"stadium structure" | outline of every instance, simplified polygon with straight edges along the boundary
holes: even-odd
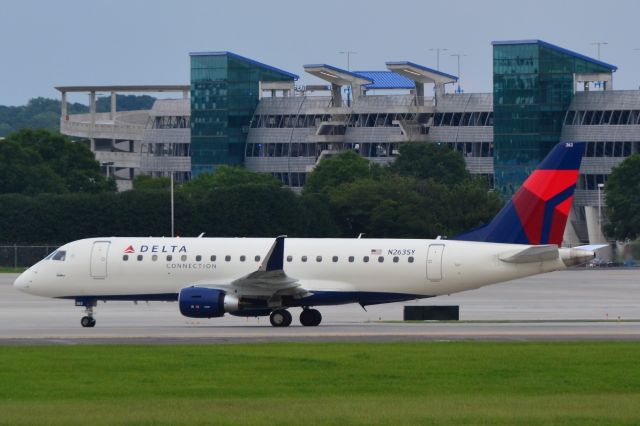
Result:
[[[484,176],[494,189],[506,197],[514,192],[555,143],[562,141],[585,141],[587,145],[565,240],[569,244],[606,242],[600,227],[604,220],[605,182],[613,167],[640,149],[640,90],[613,90],[614,66],[540,40],[493,41],[493,93],[462,93],[453,89],[458,77],[409,61],[388,61],[381,70],[353,71],[326,64],[303,65],[304,71],[316,78],[317,84],[299,85],[297,75],[230,52],[198,52],[190,54],[191,85],[157,86],[76,86],[56,88],[62,93],[61,132],[88,141],[107,175],[116,177],[119,189],[130,189],[132,180],[137,174],[170,175],[181,181],[224,164],[242,164],[249,170],[272,174],[286,185],[299,190],[320,159],[347,150],[353,150],[371,162],[383,164],[394,160],[401,143],[440,143],[461,152],[471,173]],[[180,99],[158,99],[149,111],[117,112],[116,92],[182,92]],[[67,115],[65,98],[69,92],[89,93],[90,113]],[[95,113],[96,93],[109,93],[112,100],[110,113]]]

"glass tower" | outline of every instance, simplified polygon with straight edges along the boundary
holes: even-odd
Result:
[[[299,77],[287,72],[229,52],[200,52],[190,54],[191,62],[191,131],[192,177],[203,171],[209,172],[214,171],[216,166],[224,164],[233,165],[243,163],[245,142],[250,122],[260,97],[260,82],[292,82]]]
[[[585,74],[611,73],[616,67],[539,40],[493,42],[493,97],[494,119],[494,154],[495,188],[505,197],[511,196],[555,144],[559,142],[563,118],[572,100],[574,92],[574,74]]]

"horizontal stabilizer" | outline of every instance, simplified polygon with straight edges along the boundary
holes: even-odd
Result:
[[[609,244],[592,244],[588,245],[585,245],[573,247],[574,249],[591,251],[595,251],[599,249],[604,248],[609,246]]]
[[[505,253],[499,256],[499,259],[505,262],[512,263],[532,263],[548,261],[557,259],[559,255],[558,248],[556,245],[542,245],[540,246],[534,246],[521,250],[513,251]]]

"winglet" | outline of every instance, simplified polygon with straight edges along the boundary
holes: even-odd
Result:
[[[281,235],[276,238],[268,253],[260,266],[259,271],[272,271],[283,270],[284,258],[284,242],[287,235]]]

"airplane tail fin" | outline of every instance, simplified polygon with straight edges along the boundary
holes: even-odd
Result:
[[[537,245],[542,244],[552,244],[561,245],[565,227],[571,206],[585,144],[581,142],[561,142],[554,147],[523,184],[508,203],[490,223],[452,238],[458,240]]]

